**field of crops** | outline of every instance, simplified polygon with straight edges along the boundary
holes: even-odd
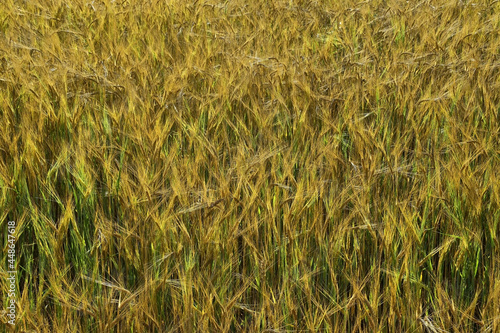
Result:
[[[0,7],[0,287],[0,331],[44,332],[500,332],[500,2],[459,0],[275,1],[30,0],[5,0]],[[9,221],[15,224],[15,326],[9,324],[9,235]]]

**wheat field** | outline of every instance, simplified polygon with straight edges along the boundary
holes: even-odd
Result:
[[[0,8],[0,241],[1,332],[500,332],[500,2],[480,0],[261,1],[44,0],[2,1]],[[8,221],[16,222],[16,325],[8,324]]]

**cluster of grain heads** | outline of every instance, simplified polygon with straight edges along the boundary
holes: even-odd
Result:
[[[499,3],[438,0],[414,2],[381,1],[225,1],[46,1],[17,3],[7,0],[0,10],[0,230],[10,220],[17,222],[17,330],[49,332],[251,332],[274,331],[381,332],[497,332],[500,327],[499,234],[500,230],[499,131]],[[4,294],[8,288],[2,272],[0,286]],[[7,250],[6,237],[0,237],[0,245]]]

